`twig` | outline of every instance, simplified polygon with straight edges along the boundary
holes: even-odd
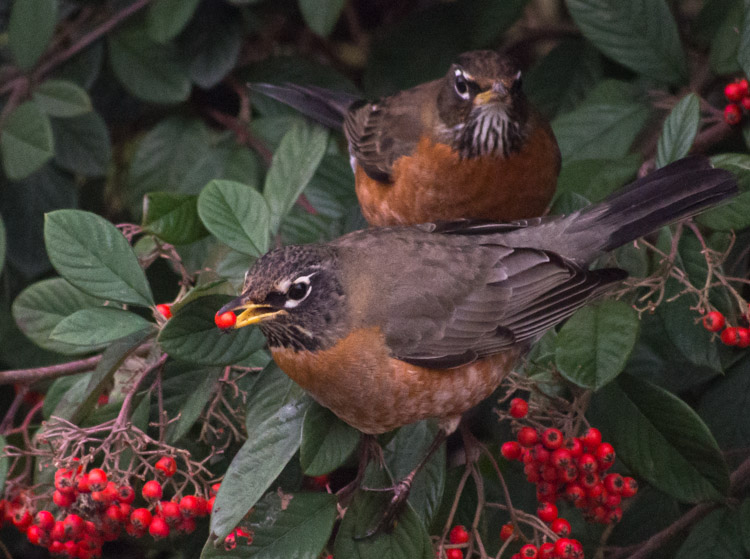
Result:
[[[6,384],[19,383],[30,384],[42,380],[49,380],[64,376],[71,375],[94,369],[103,356],[101,354],[88,358],[56,365],[34,368],[0,371],[0,385]]]

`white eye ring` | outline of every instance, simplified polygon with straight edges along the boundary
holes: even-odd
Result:
[[[454,70],[454,89],[457,95],[461,98],[465,100],[469,99],[471,94],[470,89],[468,83],[468,79],[464,73],[459,67]]]
[[[284,304],[284,308],[293,308],[297,306],[308,297],[312,290],[311,287],[311,283],[310,279],[314,273],[307,276],[302,276],[293,281],[286,290],[287,298]],[[304,294],[300,298],[294,299],[289,297],[290,292],[298,286],[302,286],[306,287]]]

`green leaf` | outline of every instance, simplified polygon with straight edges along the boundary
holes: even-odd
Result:
[[[610,300],[578,310],[563,326],[556,339],[556,365],[565,378],[583,387],[597,390],[608,383],[621,373],[637,339],[639,324],[636,312],[627,304],[621,301]]]
[[[355,495],[346,512],[335,541],[334,556],[350,559],[434,559],[434,553],[429,537],[420,518],[408,504],[399,515],[398,520],[391,532],[382,532],[372,537],[363,539],[361,537],[377,524],[390,498],[390,494],[386,492],[369,492],[360,490]]]
[[[698,96],[691,92],[676,104],[666,119],[657,146],[656,167],[660,168],[687,155],[698,131],[700,120],[700,104]]]
[[[739,519],[739,523],[743,545],[746,556],[750,553],[750,499],[746,498],[742,503],[738,511]]]
[[[198,199],[198,213],[206,228],[221,241],[237,251],[254,256],[259,256],[267,251],[270,243],[269,226],[271,218],[266,200],[260,193],[251,187],[234,181],[213,180],[203,190]]]
[[[213,393],[215,385],[223,372],[223,368],[200,369],[202,380],[198,386],[183,386],[188,394],[179,394],[180,406],[176,422],[170,424],[167,430],[166,438],[168,443],[174,444],[187,434],[198,419]]]
[[[154,304],[149,284],[133,250],[121,232],[107,220],[93,213],[75,210],[58,210],[45,215],[45,242],[50,260],[57,271],[72,284],[91,295],[123,303],[147,306]]]
[[[738,181],[740,195],[734,198],[729,202],[701,214],[695,219],[701,224],[716,230],[724,231],[744,229],[750,225],[750,156],[746,154],[736,153],[716,155],[711,160],[714,166],[726,169],[734,173]]]
[[[742,20],[742,24],[738,49],[737,52],[737,59],[745,75],[750,75],[750,5],[746,0],[744,3],[744,16]]]
[[[7,443],[4,437],[0,434],[0,492],[4,492],[4,488],[7,475],[9,467],[9,458],[5,454],[4,450]]]
[[[331,411],[317,403],[313,402],[305,415],[302,433],[302,441],[300,451],[300,461],[304,474],[311,476],[317,476],[329,473],[342,465],[355,450],[360,439],[360,433],[337,417]]]
[[[421,421],[400,428],[384,448],[384,459],[395,482],[402,480],[412,471],[423,458],[439,432],[439,428],[435,422],[427,421]],[[441,503],[445,482],[446,456],[444,443],[430,459],[414,479],[408,498],[409,503],[427,528]]]
[[[3,126],[0,135],[0,149],[5,173],[10,179],[15,180],[24,178],[36,171],[54,155],[54,146],[51,125],[49,119],[32,100],[20,105],[10,112]]]
[[[129,335],[154,326],[154,324],[134,313],[120,309],[108,307],[79,310],[60,321],[50,334],[50,339],[74,345],[93,346],[109,343]]]
[[[605,54],[626,67],[659,81],[674,84],[681,84],[687,82],[688,70],[677,27],[666,0],[633,0],[626,2],[618,0],[567,0],[566,4],[571,15],[585,37],[593,43]]]
[[[142,25],[128,25],[107,36],[109,60],[113,71],[123,87],[136,97],[149,102],[169,104],[184,101],[188,98],[191,87],[186,64],[175,46],[171,44],[161,45],[151,39]]]
[[[700,414],[716,437],[721,448],[727,450],[750,447],[750,418],[746,412],[750,403],[750,359],[745,357],[729,369],[724,377],[708,386],[702,393],[698,409]]]
[[[690,528],[682,545],[676,555],[676,559],[744,559],[748,556],[743,548],[740,536],[741,528],[738,512],[725,507],[711,512],[704,518]]]
[[[12,307],[12,314],[18,326],[24,334],[41,347],[64,354],[73,354],[86,353],[92,349],[50,340],[50,333],[62,319],[82,309],[100,307],[104,300],[90,296],[79,290],[62,278],[52,278],[35,283],[22,291],[14,301]]]
[[[579,159],[619,159],[626,155],[631,145],[649,117],[649,108],[642,100],[637,100],[631,86],[622,82],[609,80],[601,83],[578,108],[571,112],[560,115],[551,123],[560,148],[563,160],[567,162]]]
[[[198,196],[163,192],[153,192],[146,195],[144,199],[144,213],[142,223],[144,230],[157,236],[161,239],[172,244],[188,244],[203,238],[209,234],[199,219],[197,207]]]
[[[272,231],[277,231],[283,218],[291,208],[312,177],[321,161],[326,150],[328,138],[328,131],[323,127],[306,123],[300,123],[295,125],[284,135],[279,146],[275,152],[267,174],[263,194],[270,210],[271,216],[270,226]]]
[[[641,157],[637,154],[631,154],[620,159],[580,159],[566,162],[562,167],[555,196],[557,198],[569,192],[573,192],[592,202],[600,201],[635,177],[641,164]]]
[[[252,559],[276,559],[280,558],[317,559],[320,555],[330,536],[337,513],[335,496],[323,493],[295,493],[282,495],[274,493],[268,495],[258,503],[247,521],[241,524],[253,533],[252,550]],[[215,547],[209,540],[203,550],[200,559],[228,559],[240,556],[237,552],[228,552],[222,547]]]
[[[210,526],[212,539],[223,540],[257,502],[300,447],[303,418],[310,400],[302,389],[291,381],[275,364],[270,364],[261,374],[248,403],[248,411],[259,405],[264,412],[255,414],[248,422],[248,439],[234,457],[226,473],[217,496]]]
[[[11,9],[7,30],[8,34],[8,45],[19,67],[23,70],[29,70],[35,65],[51,40],[57,21],[57,0],[15,0]]]
[[[66,118],[82,115],[92,110],[91,101],[86,91],[75,83],[69,81],[51,79],[43,82],[32,92],[32,97],[39,107],[50,116]]]
[[[243,328],[226,332],[221,331],[214,323],[214,317],[217,310],[231,298],[219,295],[211,295],[194,300],[177,310],[161,331],[157,339],[164,350],[174,358],[200,365],[229,365],[237,362],[263,347],[265,341],[258,328]]]
[[[90,112],[80,116],[67,118],[52,118],[51,121],[55,146],[55,162],[61,167],[71,172],[88,176],[102,176],[106,174],[111,156],[111,144],[107,125],[99,114],[95,112]]]
[[[147,12],[146,19],[147,30],[149,37],[158,43],[166,43],[170,40],[178,35],[186,25],[193,15],[199,3],[199,0],[155,0],[149,7]]]
[[[705,500],[718,500],[725,496],[729,486],[729,474],[727,465],[716,442],[705,424],[687,404],[672,394],[650,383],[628,375],[620,375],[616,381],[594,395],[591,416],[617,450],[618,456],[635,475],[646,480],[660,490],[683,502],[694,503]]]
[[[340,16],[345,4],[345,0],[298,0],[299,8],[306,24],[317,34],[323,37],[327,37],[332,31]]]

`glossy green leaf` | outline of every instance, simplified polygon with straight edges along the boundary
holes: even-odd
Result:
[[[199,369],[198,374],[202,379],[199,385],[191,385],[185,386],[182,375],[178,380],[185,392],[178,395],[179,408],[177,421],[169,425],[167,429],[166,439],[170,444],[174,444],[187,434],[191,428],[199,418],[209,400],[213,396],[216,384],[223,371],[223,367]]]
[[[4,488],[7,475],[9,467],[9,458],[5,454],[4,450],[7,443],[4,437],[0,434],[0,491],[4,492]]]
[[[743,1],[739,0],[723,6],[712,6],[707,3],[702,11],[709,10],[722,18],[710,41],[709,63],[712,70],[718,75],[733,73],[741,70],[738,58],[740,44],[742,36],[739,30],[743,30]]]
[[[439,428],[435,422],[427,421],[422,421],[401,427],[384,448],[384,458],[395,483],[405,478],[417,465],[423,458],[439,432]],[[408,499],[409,503],[423,523],[428,527],[440,504],[443,494],[445,482],[446,456],[444,443],[430,459],[414,479]]]
[[[631,145],[649,117],[649,107],[641,100],[636,97],[629,84],[610,80],[601,83],[575,110],[558,116],[552,123],[553,130],[556,136],[565,163],[579,159],[619,159],[627,154]]]
[[[54,155],[54,148],[52,131],[49,119],[39,108],[35,102],[29,101],[20,105],[11,111],[4,123],[0,135],[0,148],[5,174],[11,179],[15,180],[24,178],[36,171]]]
[[[193,15],[199,3],[199,0],[155,0],[148,8],[146,19],[147,30],[149,37],[158,43],[166,43],[178,35],[186,25]]]
[[[12,311],[16,323],[23,333],[38,345],[43,348],[65,354],[76,354],[89,352],[90,348],[64,343],[50,339],[50,334],[62,319],[82,309],[101,307],[104,301],[98,298],[93,297],[79,290],[62,278],[52,278],[35,283],[25,289],[13,302]]]
[[[62,80],[51,79],[43,82],[33,91],[32,97],[39,107],[50,116],[66,118],[82,115],[92,110],[91,100],[85,90],[73,82]]]
[[[356,449],[360,438],[360,433],[337,417],[328,409],[314,402],[309,408],[304,418],[300,454],[300,461],[304,474],[311,476],[316,476],[326,474],[334,470],[343,464]]]
[[[304,20],[307,25],[317,34],[323,37],[327,37],[333,29],[340,16],[345,4],[345,0],[298,0],[298,4]]]
[[[737,54],[737,59],[745,75],[750,75],[750,5],[746,2],[744,2],[744,16],[742,20],[742,26],[740,32],[740,39]]]
[[[62,168],[74,173],[89,176],[103,176],[107,172],[111,157],[111,142],[107,125],[99,114],[95,112],[90,112],[80,116],[65,118],[52,118],[51,122],[55,146],[55,162]]]
[[[592,401],[591,418],[617,450],[618,456],[638,478],[644,479],[660,490],[683,502],[693,503],[705,500],[718,500],[725,496],[729,486],[729,471],[721,452],[710,431],[690,406],[669,392],[650,383],[628,375],[620,375],[616,381],[595,394]]]
[[[691,527],[685,539],[676,555],[676,559],[744,559],[748,556],[743,547],[740,535],[741,528],[740,523],[740,518],[737,511],[727,508],[721,508],[711,512],[704,518]]]
[[[572,382],[586,388],[599,389],[621,373],[636,341],[639,329],[637,314],[629,305],[621,301],[610,300],[594,305],[588,306],[578,310],[562,327],[556,339],[556,364],[561,374]]]
[[[429,537],[417,513],[408,505],[402,510],[392,532],[381,532],[370,538],[362,538],[381,518],[386,505],[391,498],[388,492],[369,492],[360,490],[355,495],[340,526],[335,543],[334,557],[345,557],[349,559],[434,559],[434,553]],[[372,486],[368,479],[368,486]]]
[[[108,51],[111,67],[121,84],[137,98],[154,103],[174,103],[185,101],[190,93],[191,85],[186,64],[177,48],[171,44],[161,45],[151,39],[142,25],[128,25],[108,35]]]
[[[254,512],[241,524],[253,533],[252,548],[252,558],[259,559],[293,558],[298,559],[318,559],[331,533],[336,516],[336,496],[324,493],[295,493],[280,495],[276,493],[267,494],[256,506]],[[201,559],[227,559],[242,556],[236,552],[228,552],[222,546],[214,547],[209,540],[203,550]]]
[[[226,473],[217,496],[210,524],[211,538],[221,541],[257,502],[300,447],[303,418],[310,400],[303,391],[272,363],[261,374],[248,402],[248,411],[259,405],[263,411],[252,416],[252,421],[248,421],[248,439],[234,457]]]
[[[130,245],[121,232],[112,224],[96,214],[75,210],[58,210],[45,215],[45,242],[50,260],[58,272],[73,285],[93,296],[128,304],[147,306],[154,304],[149,284]]]
[[[710,210],[701,214],[696,218],[699,223],[713,229],[723,231],[744,229],[750,225],[750,156],[746,154],[736,153],[716,155],[711,160],[714,165],[728,170],[736,175],[740,191],[740,195],[716,208]]]
[[[112,342],[134,333],[154,326],[154,324],[136,314],[125,310],[109,307],[96,308],[80,310],[60,321],[50,334],[50,339],[74,345],[93,346]]]
[[[583,159],[566,162],[562,167],[555,196],[556,199],[569,191],[580,195],[592,202],[598,202],[635,178],[641,163],[641,157],[637,154],[631,154],[620,159]]]
[[[726,376],[708,386],[701,394],[700,403],[698,409],[700,415],[714,434],[721,448],[726,450],[750,447],[750,418],[746,412],[750,403],[750,359],[745,357],[726,372]]]
[[[677,103],[665,120],[657,146],[656,167],[660,168],[687,155],[698,131],[700,120],[700,104],[699,97],[691,92]]]
[[[22,70],[29,70],[34,66],[41,56],[52,38],[57,21],[57,0],[15,0],[10,11],[10,18],[7,25],[8,44],[16,62]]]
[[[254,256],[259,256],[267,251],[270,243],[269,226],[271,217],[266,200],[260,193],[251,187],[237,182],[221,180],[213,180],[202,191],[198,200],[198,213],[206,228],[221,241],[237,251]]]
[[[238,362],[263,347],[265,340],[258,329],[249,327],[223,332],[214,323],[215,312],[231,299],[227,296],[211,295],[194,300],[175,312],[173,317],[168,321],[158,336],[158,340],[163,349],[174,358],[200,365],[229,365]]]
[[[164,241],[173,244],[188,244],[203,238],[209,234],[198,217],[197,196],[182,194],[162,192],[153,192],[146,195],[144,199],[144,208],[142,224],[144,230],[157,236]]]
[[[685,56],[682,48],[676,23],[665,0],[633,0],[626,2],[618,0],[567,0],[566,4],[573,19],[585,37],[593,43],[605,54],[626,67],[659,81],[674,84],[680,84],[687,81],[688,73]]]
[[[301,122],[293,126],[284,136],[273,157],[272,162],[267,174],[263,194],[271,214],[270,226],[272,231],[277,231],[283,218],[290,209],[313,176],[325,153],[328,139],[328,131],[320,126]]]

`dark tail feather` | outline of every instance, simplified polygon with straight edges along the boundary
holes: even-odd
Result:
[[[598,252],[609,251],[657,230],[661,227],[703,211],[738,193],[737,181],[729,171],[713,168],[706,157],[693,156],[682,159],[664,167],[640,179],[611,195],[602,202],[585,209],[571,223],[565,234],[575,234],[576,243],[583,241],[577,248],[583,252],[584,259],[588,260]]]
[[[251,90],[260,92],[269,97],[290,106],[323,125],[333,129],[341,129],[346,114],[350,106],[360,98],[355,95],[314,86],[303,86],[292,84],[276,85],[265,83],[248,84]]]

